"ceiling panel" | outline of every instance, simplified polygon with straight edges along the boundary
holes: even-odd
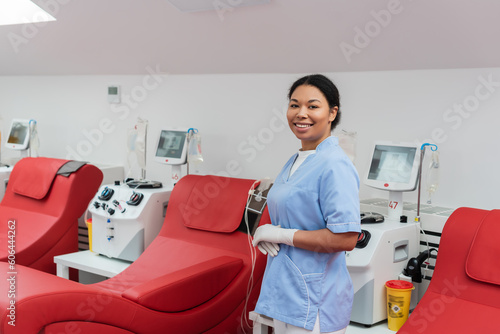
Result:
[[[58,21],[40,24],[0,26],[0,75],[59,75],[144,74],[147,68],[158,68],[162,73],[179,74],[279,73],[404,70],[488,67],[500,67],[500,45],[496,42],[500,26],[497,15],[500,11],[500,2],[492,0],[465,1],[395,0],[270,0],[268,4],[240,7],[235,6],[242,0],[216,0],[225,5],[217,10],[183,13],[166,0],[84,0],[35,0],[37,4],[54,15]]]

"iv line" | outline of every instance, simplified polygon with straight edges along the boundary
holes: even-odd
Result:
[[[422,143],[421,149],[420,162],[418,172],[418,188],[417,209],[417,216],[415,217],[415,221],[419,223],[420,221],[420,208],[421,188],[421,183],[422,165],[426,146],[430,146],[431,150],[431,151],[435,151],[438,149],[437,145],[428,143],[424,143],[423,145]]]

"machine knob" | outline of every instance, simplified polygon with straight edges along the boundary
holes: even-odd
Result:
[[[355,248],[362,248],[366,247],[369,241],[371,236],[370,232],[362,229],[358,236],[358,240],[356,245]]]
[[[93,205],[97,210],[100,206],[100,203],[96,201],[93,203]]]
[[[126,203],[129,205],[134,206],[138,206],[141,202],[144,197],[145,196],[141,193],[133,192],[133,193],[130,198]]]
[[[106,186],[98,197],[99,200],[108,201],[113,196],[114,192],[114,190],[110,188],[107,187]]]
[[[124,213],[126,210],[126,208],[122,207],[122,206],[118,200],[114,200],[113,203],[113,204],[115,207],[116,208],[122,213]]]
[[[111,208],[108,208],[107,212],[111,215],[113,215],[115,212],[115,210]]]

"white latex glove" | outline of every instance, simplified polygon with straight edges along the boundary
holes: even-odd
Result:
[[[276,256],[278,253],[280,248],[278,244],[273,243],[271,242],[263,241],[257,244],[258,249],[265,255],[269,254],[272,257]]]
[[[293,246],[293,237],[297,229],[286,229],[282,228],[278,225],[266,224],[258,227],[254,235],[253,244],[254,247],[258,245],[261,242],[265,241],[277,244],[283,243],[288,245]]]

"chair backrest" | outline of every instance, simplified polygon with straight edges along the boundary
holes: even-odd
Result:
[[[83,163],[65,160],[40,157],[41,158],[24,158],[16,164],[10,176],[4,197],[0,205],[0,210],[17,209],[28,212],[34,212],[45,215],[54,216],[59,216],[69,213],[77,218],[83,214],[102,181],[103,174],[97,167]]]
[[[500,210],[489,211],[469,208],[459,208],[451,215],[445,225],[442,235],[434,273],[428,290],[443,295],[450,296],[449,300],[456,298],[494,307],[500,308],[500,241],[498,237],[500,233]]]
[[[182,178],[174,188],[168,206],[164,224],[159,234],[171,238],[190,240],[194,243],[220,247],[247,253],[248,249],[247,243],[240,240],[246,240],[246,235],[237,231],[243,218],[248,196],[248,192],[254,183],[254,180],[214,176],[189,175]],[[234,238],[235,234],[241,234],[241,238]],[[228,234],[234,237],[228,239]]]

